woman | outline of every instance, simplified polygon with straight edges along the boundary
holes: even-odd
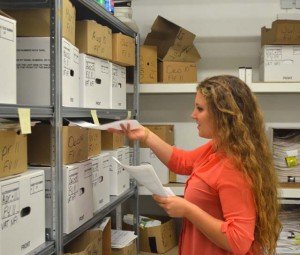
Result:
[[[176,196],[168,197],[153,196],[156,202],[172,217],[183,217],[183,227],[180,239],[179,250],[180,255],[219,255],[223,254],[246,255],[275,254],[276,243],[281,227],[278,217],[279,209],[277,198],[278,183],[266,135],[262,116],[254,96],[246,84],[236,77],[224,75],[210,78],[205,80],[198,85],[195,100],[195,106],[191,116],[197,123],[199,136],[211,139],[207,144],[191,151],[185,151],[168,145],[157,136],[144,127],[136,130],[130,130],[130,127],[122,127],[122,131],[129,139],[144,141],[153,151],[163,163],[176,173],[190,175],[185,187],[184,199]]]

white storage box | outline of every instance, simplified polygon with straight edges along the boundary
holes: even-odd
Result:
[[[266,45],[262,47],[260,61],[260,78],[262,81],[273,82],[293,82],[300,81],[300,74],[299,70],[300,62],[300,45]]]
[[[0,97],[0,104],[16,104],[17,100],[16,83],[16,21],[8,17],[2,12],[0,10],[0,92],[1,90]]]
[[[128,189],[130,184],[128,172],[119,165],[112,159],[111,158],[110,165],[110,195],[119,195],[123,192]],[[112,156],[118,159],[120,162],[124,162],[124,149],[122,148],[118,148],[118,149],[110,151],[104,151],[107,152]]]
[[[63,232],[67,234],[79,227],[93,217],[93,202],[92,179],[92,164],[91,160],[83,162],[64,166],[63,173]]]
[[[84,54],[79,54],[80,64],[80,106],[87,108],[94,108],[109,109],[110,107],[109,86],[109,82],[111,73],[109,67],[109,62],[101,59]]]
[[[111,74],[110,79],[110,95],[111,101],[110,108],[113,109],[126,109],[126,68],[113,63],[110,63],[110,70]]]
[[[17,89],[18,104],[24,104],[42,106],[49,106],[51,102],[50,79],[50,37],[19,37],[17,40],[17,83],[18,91]],[[62,105],[70,107],[79,107],[79,50],[64,38],[62,40]]]
[[[45,189],[44,174],[43,170],[37,171],[32,170],[16,176],[3,178],[0,180],[1,198],[0,202],[1,210],[0,252],[0,255],[19,255],[27,254],[34,249],[45,242]]]
[[[92,162],[92,170],[93,176],[92,180],[93,186],[93,203],[94,213],[98,211],[100,209],[105,205],[110,202],[110,194],[109,189],[110,182],[109,173],[110,157],[108,153],[102,153],[99,155],[91,158]]]
[[[169,183],[169,170],[157,157],[150,148],[140,148],[140,160],[141,164],[144,163],[148,163],[152,165],[157,175],[163,184],[165,184]]]

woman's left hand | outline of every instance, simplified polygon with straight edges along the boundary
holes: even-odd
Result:
[[[185,216],[189,202],[187,201],[183,198],[177,196],[161,197],[163,196],[153,195],[154,200],[158,203],[159,206],[163,208],[170,217],[176,217],[180,218],[181,217],[185,217]]]

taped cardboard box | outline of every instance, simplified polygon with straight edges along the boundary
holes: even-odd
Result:
[[[164,83],[193,83],[197,82],[197,67],[195,63],[185,62],[173,62],[165,61],[163,62],[159,62],[158,65],[158,81]]]
[[[74,126],[62,126],[62,135],[63,157],[63,164],[65,165],[83,161],[88,159],[88,133],[87,129],[82,128]],[[30,164],[34,165],[51,166],[51,138],[53,129],[50,125],[43,124],[34,126],[32,129],[32,134],[29,135],[28,142],[28,160]]]
[[[124,146],[125,144],[125,139],[123,135],[115,133],[111,133],[106,131],[102,131],[101,136],[101,144],[102,150],[114,150]]]
[[[140,250],[144,252],[158,253],[163,254],[170,250],[177,245],[177,241],[175,229],[175,224],[174,220],[168,217],[160,216],[151,216],[145,215],[150,218],[159,220],[163,223],[159,226],[144,228],[139,228],[139,232]],[[132,226],[125,223],[123,223],[123,229],[128,230],[132,230]]]
[[[84,53],[93,56],[98,57],[103,59],[112,60],[112,33],[111,29],[105,26],[100,25],[96,21],[92,20],[83,20],[76,22],[76,45],[79,49],[80,53]]]
[[[70,243],[66,245],[64,254],[67,255],[102,255],[102,234],[100,230],[88,230],[81,235],[75,239]]]
[[[125,35],[121,33],[114,33],[112,37],[113,51],[112,49],[113,59],[112,61],[122,66],[135,66],[135,39],[131,37]]]
[[[157,48],[156,46],[142,45],[140,48],[140,83],[157,83]]]
[[[88,129],[88,158],[92,157],[93,156],[99,155],[101,152],[101,131],[96,129]]]
[[[37,9],[28,9],[12,10],[8,10],[8,13],[17,20],[17,36],[24,37],[50,37],[50,26],[51,22],[50,17],[50,8],[39,8]],[[62,16],[62,36],[74,45],[75,45],[75,26],[76,12],[75,8],[69,0],[63,0]]]
[[[111,218],[109,217],[107,217],[102,220],[102,221],[96,228],[95,230],[100,230],[102,234],[102,255],[111,255],[112,251],[111,250]]]
[[[112,248],[112,255],[136,255],[136,241],[135,239],[132,243],[127,246],[124,247],[119,249],[115,248]]]
[[[200,55],[197,50],[193,44],[196,35],[187,30],[160,16],[158,16],[154,22],[151,28],[151,32],[147,36],[145,40],[144,44],[147,45],[157,46],[158,52],[158,58],[163,61],[169,61],[192,62],[196,62],[200,59]]]
[[[295,45],[300,44],[300,20],[277,20],[273,22],[272,23],[272,27],[270,28],[262,27],[261,30],[261,46],[266,45]]]
[[[4,130],[0,130],[0,148],[1,152],[0,165],[0,177],[4,177],[25,172],[27,169],[27,136],[25,135],[19,134],[14,131]]]
[[[174,145],[174,125],[143,125],[146,127],[151,131],[161,138],[162,140],[171,145]],[[141,142],[140,145],[141,148],[148,148],[148,147],[145,143]]]

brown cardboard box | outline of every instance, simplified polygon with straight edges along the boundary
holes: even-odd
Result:
[[[89,158],[93,156],[99,155],[101,152],[101,131],[96,129],[93,129],[89,128],[88,131],[88,156]]]
[[[163,217],[154,217],[162,221],[162,225],[154,227],[144,228],[145,229],[140,228],[140,249],[141,251],[158,253],[164,253],[168,251],[172,248],[176,246],[176,240],[175,225],[174,220],[169,218]]]
[[[112,255],[136,255],[136,240],[134,240],[130,245],[126,246],[125,247],[120,249],[114,248],[112,248]]]
[[[140,48],[140,83],[157,83],[157,47],[155,46],[142,45]]]
[[[112,51],[113,59],[112,61],[122,66],[135,66],[135,39],[131,37],[125,35],[121,33],[116,33],[112,35],[112,41],[113,47]]]
[[[200,55],[197,50],[193,44],[195,38],[194,34],[179,26],[160,16],[158,16],[154,22],[151,28],[151,32],[147,36],[144,43],[146,45],[150,45],[157,46],[158,52],[158,58],[163,61],[171,61],[192,62],[196,62],[200,59]]]
[[[17,36],[22,37],[50,37],[50,8],[39,8],[37,9],[8,10],[8,13],[17,20]],[[75,26],[76,12],[75,8],[69,0],[63,0],[62,19],[62,36],[75,46]]]
[[[263,27],[261,29],[261,46],[266,45],[295,45],[300,44],[300,21],[298,20],[277,20],[272,23],[272,28],[270,29]]]
[[[63,157],[63,164],[70,164],[82,161],[88,159],[88,133],[87,129],[82,128],[75,126],[62,126],[62,135]],[[51,135],[52,129],[50,125],[45,125],[37,125],[32,128],[32,134],[28,138],[28,160],[30,164],[35,165],[51,166],[51,145],[50,147]]]
[[[79,49],[80,53],[84,53],[90,55],[104,59],[112,60],[112,33],[111,29],[105,26],[100,25],[96,21],[92,20],[84,20],[76,22],[76,45]]]
[[[18,134],[14,131],[10,131],[0,130],[0,148],[1,152],[0,165],[0,177],[4,177],[12,175],[21,173],[27,171],[27,136],[25,135]]]
[[[70,243],[66,245],[65,250],[65,255],[102,255],[102,235],[100,230],[88,230],[75,239]]]
[[[178,246],[175,247],[167,252],[161,255],[178,255]],[[140,251],[140,255],[158,255],[155,253],[141,252]]]
[[[158,65],[158,81],[164,83],[193,83],[197,82],[197,68],[195,63],[185,62],[169,62],[165,61],[163,62],[159,62]]]
[[[101,146],[102,150],[113,150],[121,147],[125,145],[125,138],[123,135],[115,133],[111,133],[106,131],[102,131],[101,138]]]
[[[174,125],[143,125],[146,127],[151,131],[161,138],[162,140],[171,145],[174,145]],[[145,143],[141,142],[140,145],[141,148],[148,148],[148,147]]]

